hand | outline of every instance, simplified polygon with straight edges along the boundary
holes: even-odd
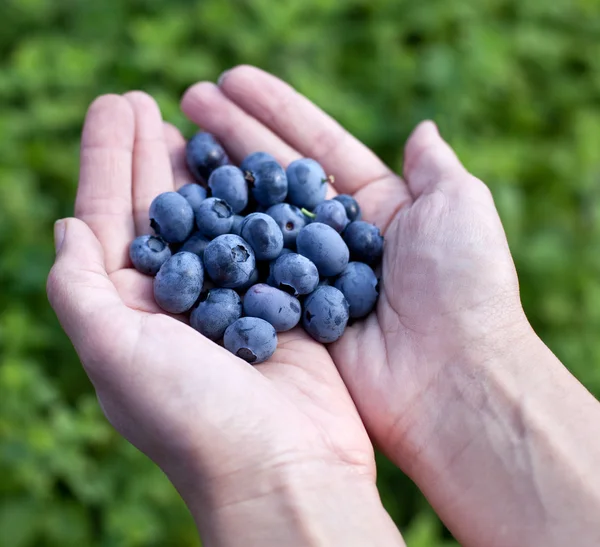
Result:
[[[245,545],[312,545],[315,538],[336,537],[345,545],[401,544],[401,538],[382,509],[375,487],[375,470],[372,446],[349,395],[325,347],[298,330],[281,336],[278,350],[270,362],[252,367],[197,333],[179,319],[162,314],[153,301],[151,279],[130,268],[128,246],[135,236],[149,231],[148,210],[152,198],[187,181],[181,164],[184,140],[172,126],[164,126],[156,102],[141,92],[118,95],[98,98],[89,109],[82,137],[81,170],[75,210],[76,217],[56,224],[57,259],[48,279],[48,297],[93,383],[104,412],[116,429],[160,466],[177,487],[197,519],[206,545],[236,545],[243,536]],[[319,508],[331,519],[318,516]],[[250,147],[252,133],[245,133]]]
[[[196,85],[185,94],[181,107],[192,120],[218,136],[239,155],[258,149],[275,153],[285,164],[300,154],[317,159],[335,179],[335,191],[353,194],[361,205],[364,218],[380,227],[385,236],[381,297],[375,314],[351,327],[329,350],[373,439],[419,486],[462,545],[563,545],[577,536],[584,545],[600,541],[595,517],[600,509],[600,486],[594,463],[600,456],[600,443],[591,443],[600,416],[599,405],[566,370],[534,334],[521,307],[516,273],[499,217],[488,188],[464,168],[430,121],[418,126],[405,147],[403,179],[392,172],[377,157],[310,102],[278,79],[252,67],[239,67],[222,75],[218,87],[206,82]]]

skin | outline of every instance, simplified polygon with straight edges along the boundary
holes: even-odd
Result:
[[[94,384],[107,417],[121,433],[163,468],[190,507],[206,545],[398,545],[404,544],[381,506],[375,486],[375,466],[369,436],[416,482],[463,546],[517,546],[592,545],[600,542],[597,517],[600,512],[599,436],[600,406],[549,351],[530,328],[520,305],[517,279],[506,239],[488,188],[464,169],[431,122],[419,125],[405,147],[404,179],[393,173],[377,157],[310,102],[278,79],[252,67],[239,67],[222,75],[218,86],[205,82],[193,86],[184,96],[181,106],[190,119],[223,141],[235,162],[257,149],[272,153],[284,166],[301,156],[314,157],[335,179],[337,189],[358,199],[365,219],[378,225],[386,237],[381,295],[376,313],[350,327],[340,341],[325,349],[298,329],[283,334],[272,360],[252,368],[193,331],[182,321],[159,314],[151,296],[151,280],[132,270],[127,257],[128,242],[147,229],[147,208],[153,197],[186,179],[177,160],[184,141],[170,125],[163,129],[156,103],[140,92],[99,98],[90,108],[83,133],[81,173],[75,211],[77,218],[56,223],[57,259],[48,281],[49,298]]]

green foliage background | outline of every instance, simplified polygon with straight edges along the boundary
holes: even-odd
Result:
[[[167,545],[198,546],[193,523],[172,487],[154,466],[117,436],[105,422],[76,357],[46,302],[44,282],[53,257],[51,236],[53,220],[71,213],[78,168],[78,137],[86,107],[97,94],[141,88],[157,96],[166,118],[191,131],[178,109],[178,98],[188,85],[200,79],[216,79],[221,71],[241,61],[258,65],[290,81],[400,170],[403,141],[416,123],[427,116],[435,119],[468,167],[491,186],[502,215],[518,267],[526,310],[539,334],[587,387],[600,396],[600,75],[600,2],[596,0],[237,0],[1,0],[0,17],[0,543],[8,547],[47,546],[133,547]],[[386,506],[404,531],[409,547],[455,546],[415,487],[388,463],[381,459],[380,486]]]

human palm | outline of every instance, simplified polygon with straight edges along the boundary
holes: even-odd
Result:
[[[326,348],[298,329],[280,336],[277,352],[268,362],[252,367],[190,328],[181,317],[168,317],[153,303],[152,280],[131,268],[127,256],[128,245],[135,235],[148,232],[147,210],[154,196],[186,182],[186,173],[182,167],[183,139],[172,126],[164,126],[156,104],[149,96],[135,91],[124,96],[103,96],[90,107],[82,138],[81,171],[74,219],[67,221],[66,235],[48,282],[48,294],[63,326],[71,338],[96,389],[102,408],[113,425],[129,440],[158,463],[185,497],[192,476],[199,476],[203,485],[212,485],[217,505],[234,503],[241,477],[268,475],[272,469],[298,468],[315,476],[329,469],[374,481],[373,449],[357,412]]]

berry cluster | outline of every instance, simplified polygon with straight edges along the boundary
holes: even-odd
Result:
[[[340,338],[350,320],[364,317],[372,311],[378,298],[378,280],[373,270],[382,258],[383,238],[375,226],[363,221],[358,203],[350,195],[339,195],[331,200],[325,200],[329,179],[318,162],[306,158],[295,160],[285,170],[269,153],[259,152],[247,156],[239,167],[231,165],[225,151],[212,135],[200,131],[187,143],[186,156],[189,169],[198,182],[185,185],[177,191],[159,194],[149,207],[150,224],[155,234],[139,236],[131,243],[130,256],[135,269],[154,277],[154,296],[157,303],[166,313],[181,314],[191,310],[190,325],[213,341],[223,340],[224,347],[249,363],[256,364],[267,360],[277,348],[277,332],[288,331],[300,323],[313,338],[322,343],[330,343]]]

